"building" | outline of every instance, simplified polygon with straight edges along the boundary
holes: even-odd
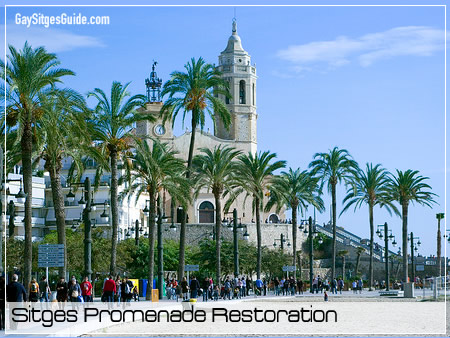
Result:
[[[245,153],[257,153],[257,127],[256,84],[257,80],[256,67],[251,64],[251,56],[242,48],[242,43],[237,31],[237,24],[235,19],[232,24],[232,33],[228,40],[226,47],[220,54],[217,69],[221,72],[223,77],[229,84],[231,99],[226,98],[222,95],[222,99],[231,112],[232,117],[231,126],[227,129],[221,120],[216,121],[213,133],[197,130],[196,134],[194,155],[198,153],[200,148],[208,148],[212,149],[217,146],[228,146],[233,147]],[[182,158],[187,160],[191,131],[187,131],[179,136],[174,136],[171,122],[163,123],[159,115],[163,104],[159,91],[158,85],[150,85],[162,82],[156,75],[155,64],[149,78],[146,82],[148,89],[148,103],[142,111],[155,117],[156,122],[143,121],[136,124],[136,134],[142,136],[150,136],[168,144],[179,153]],[[215,205],[214,196],[209,192],[203,190],[187,212],[190,223],[214,223]],[[236,208],[243,223],[254,223],[255,219],[252,213],[251,199],[245,200],[245,195],[240,195],[230,210]],[[284,217],[284,211],[279,214],[272,212],[261,212],[262,223],[279,223]],[[170,209],[171,199],[167,198],[164,210]],[[176,222],[180,222],[177,217]]]

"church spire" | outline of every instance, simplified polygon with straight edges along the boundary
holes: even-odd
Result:
[[[232,25],[232,34],[229,38],[227,46],[223,53],[245,52],[242,46],[240,37],[237,33],[237,25],[236,18],[233,18]]]

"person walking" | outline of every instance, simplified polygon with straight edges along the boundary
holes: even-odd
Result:
[[[57,301],[63,303],[67,301],[68,295],[68,286],[66,281],[65,283],[65,278],[61,276],[59,282],[58,282],[56,287],[57,295],[56,294]]]
[[[88,276],[85,276],[84,280],[81,284],[81,292],[83,299],[84,302],[93,302],[92,291],[93,288],[91,283],[88,278]]]
[[[363,287],[363,283],[362,279],[359,279],[357,282],[357,287],[359,291],[359,294],[363,293],[362,292]]]
[[[49,297],[50,289],[45,275],[41,279],[40,283],[39,281],[40,298],[40,302],[47,302],[49,301]]]
[[[257,292],[255,292],[256,295],[260,295],[260,296],[262,295],[263,281],[259,278],[258,278],[255,283]]]
[[[209,294],[210,282],[208,277],[205,277],[204,281],[203,282],[202,289],[203,287],[203,301],[206,302],[208,301]]]
[[[79,297],[81,297],[82,293],[82,291],[80,286],[77,281],[75,277],[73,276],[70,283],[69,284],[69,288],[68,292],[69,294],[69,298],[71,302],[78,302],[80,301]]]
[[[114,295],[117,289],[116,288],[116,284],[111,275],[107,280],[105,280],[103,289],[104,299],[105,301],[109,303],[113,303],[114,299]]]
[[[299,294],[303,294],[303,282],[300,277],[297,282],[297,286]]]
[[[231,283],[228,277],[227,277],[224,283],[224,292],[223,299],[224,299],[228,298],[230,301],[231,295]]]
[[[344,282],[340,277],[337,283],[339,292],[341,293],[339,294],[342,294],[342,290],[344,287]]]
[[[21,303],[25,301],[27,301],[27,294],[25,288],[22,284],[18,282],[18,276],[17,274],[13,274],[11,281],[7,286],[6,289],[6,299],[8,302]],[[13,331],[17,329],[18,322],[12,320],[12,316],[10,316],[10,327]]]
[[[196,299],[198,295],[198,292],[200,288],[200,284],[196,278],[197,277],[193,276],[190,282],[191,298],[195,298]]]
[[[352,289],[354,294],[358,293],[357,292],[357,283],[355,279],[352,283]]]
[[[114,296],[114,299],[119,305],[122,300],[123,302],[122,290],[122,286],[121,288],[122,282],[119,275],[117,275],[115,280],[116,288],[116,292]]]
[[[39,298],[39,284],[37,283],[35,278],[32,278],[31,282],[29,284],[29,300],[32,302],[37,302]]]
[[[186,277],[183,277],[183,278],[180,284],[181,288],[181,291],[183,296],[183,300],[188,300],[189,285],[188,284]]]
[[[247,291],[246,285],[246,281],[245,277],[242,277],[241,280],[242,287],[241,290],[241,297],[245,297],[246,295],[246,289]]]
[[[131,300],[133,296],[133,290],[134,286],[131,280],[128,279],[128,277],[124,277],[121,284],[121,297],[123,302],[127,303],[131,302]]]
[[[6,300],[9,302],[22,302],[27,301],[27,294],[25,288],[22,284],[18,282],[18,276],[17,274],[13,274],[11,281],[7,286],[6,289]]]
[[[332,294],[337,294],[337,282],[336,278],[332,278],[334,279],[331,282],[331,290]]]

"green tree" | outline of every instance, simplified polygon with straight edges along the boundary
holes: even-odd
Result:
[[[356,174],[352,179],[352,184],[348,189],[347,194],[343,201],[345,205],[340,215],[354,205],[354,210],[361,207],[363,204],[367,204],[369,211],[370,241],[369,283],[369,290],[372,290],[373,282],[373,260],[374,238],[374,207],[378,205],[381,208],[385,208],[391,215],[393,210],[397,214],[399,214],[398,210],[392,202],[392,197],[389,193],[388,187],[389,179],[389,175],[388,171],[382,168],[380,164],[375,165],[366,163],[366,171],[358,170]]]
[[[110,273],[115,276],[116,270],[116,253],[118,233],[118,160],[121,157],[124,164],[128,163],[127,159],[130,154],[129,150],[133,144],[132,131],[133,124],[138,121],[145,120],[155,121],[152,115],[136,111],[137,108],[143,106],[146,99],[144,95],[135,95],[127,99],[130,94],[128,90],[129,83],[123,85],[119,82],[114,81],[112,85],[109,99],[104,91],[98,88],[88,94],[88,97],[94,97],[98,101],[93,113],[89,121],[94,126],[92,130],[92,136],[99,148],[105,159],[109,159],[109,167],[102,165],[98,166],[97,170],[95,183],[98,184],[100,177],[105,169],[110,170],[111,174],[110,200],[112,232]]]
[[[171,73],[171,79],[165,83],[161,94],[168,97],[161,110],[161,114],[164,123],[170,119],[173,125],[180,111],[183,111],[183,125],[187,113],[191,112],[191,135],[187,165],[186,178],[190,178],[195,142],[196,130],[199,125],[202,130],[205,123],[206,112],[215,121],[218,117],[227,128],[230,124],[231,120],[231,115],[223,101],[217,97],[219,94],[231,97],[228,91],[228,84],[225,80],[221,78],[221,73],[212,65],[207,63],[200,57],[197,61],[193,58],[185,66],[186,72],[175,71]],[[186,215],[181,219],[180,230],[180,254],[179,261],[178,276],[183,276],[184,272],[185,258],[186,226]]]
[[[263,207],[263,201],[265,193],[270,187],[273,182],[273,176],[275,171],[284,167],[286,162],[284,161],[279,161],[271,162],[276,158],[276,154],[266,151],[253,154],[250,151],[248,154],[239,156],[239,178],[241,188],[236,190],[236,197],[241,191],[245,191],[247,196],[252,197],[252,210],[254,211],[256,219],[257,237],[257,269],[256,267],[257,278],[261,278],[261,249],[262,245],[261,228],[261,219],[260,212]]]
[[[41,102],[41,107],[44,112],[40,125],[40,132],[38,136],[40,145],[38,149],[40,152],[36,161],[44,159],[44,167],[49,173],[52,192],[52,196],[58,236],[58,244],[63,244],[65,248],[65,260],[64,267],[60,268],[59,274],[66,277],[67,260],[65,212],[64,203],[64,197],[61,182],[61,177],[62,163],[63,159],[69,157],[80,166],[81,164],[82,148],[89,148],[89,133],[86,133],[86,128],[85,117],[83,113],[86,108],[84,98],[75,91],[68,89],[63,90],[56,90],[46,96]]]
[[[38,124],[44,113],[41,107],[41,101],[45,94],[57,84],[62,82],[62,77],[75,74],[69,69],[59,68],[60,62],[55,54],[48,53],[44,47],[33,48],[26,42],[22,50],[18,50],[10,44],[9,49],[8,62],[0,61],[1,77],[6,80],[0,91],[6,101],[6,121],[9,126],[17,126],[17,141],[21,146],[21,155],[23,174],[23,188],[27,196],[25,203],[24,232],[25,241],[23,258],[25,262],[24,267],[24,281],[27,286],[30,281],[32,269],[32,167],[33,135],[37,133]]]
[[[431,186],[424,182],[430,178],[419,175],[419,171],[409,169],[405,171],[396,170],[396,175],[391,175],[388,188],[392,198],[398,202],[402,209],[402,242],[403,264],[403,280],[406,282],[408,278],[408,212],[409,204],[414,202],[420,205],[427,206],[431,208],[433,203],[436,203],[433,197],[438,195],[431,192]]]
[[[328,193],[331,193],[332,201],[332,224],[333,230],[332,253],[332,268],[331,279],[335,278],[336,250],[336,190],[337,184],[343,181],[347,184],[352,176],[354,177],[358,167],[357,163],[351,157],[347,150],[336,147],[326,153],[316,153],[313,160],[309,166],[312,170],[313,175],[318,177],[321,179],[322,185],[327,182]]]
[[[297,213],[299,208],[302,211],[307,209],[307,205],[311,204],[321,212],[324,210],[323,202],[319,195],[320,191],[318,183],[319,179],[312,176],[307,170],[301,171],[300,168],[294,170],[291,168],[286,172],[282,172],[280,176],[275,176],[269,189],[270,197],[265,209],[266,212],[270,211],[275,204],[277,207],[277,214],[281,209],[285,205],[292,210],[292,228],[293,250],[293,261],[292,265],[296,267],[297,231]]]
[[[215,228],[216,238],[221,238],[222,206],[221,198],[225,192],[232,192],[237,183],[237,177],[239,173],[237,162],[235,160],[241,152],[229,147],[225,147],[217,146],[212,150],[205,148],[200,149],[201,153],[193,158],[193,178],[195,186],[196,196],[203,188],[213,193],[215,201]],[[220,287],[221,273],[221,240],[216,240],[216,281]]]
[[[162,143],[155,139],[150,147],[148,140],[143,140],[135,139],[135,155],[133,156],[134,164],[130,176],[126,178],[131,184],[124,190],[122,196],[129,194],[135,194],[137,200],[143,194],[149,194],[149,247],[148,254],[149,258],[148,273],[148,280],[152,282],[154,274],[154,249],[155,223],[158,193],[162,190],[166,190],[170,195],[175,197],[185,207],[190,201],[190,186],[189,182],[183,175],[185,171],[184,161],[176,157],[177,152],[170,150],[166,143]],[[152,292],[148,292],[147,297],[149,300]]]

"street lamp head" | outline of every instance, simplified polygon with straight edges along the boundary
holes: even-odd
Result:
[[[301,221],[301,223],[298,228],[300,229],[298,230],[303,230],[304,228],[303,221]]]
[[[418,249],[416,245],[414,248],[414,252],[415,250],[417,253]]]
[[[142,234],[143,230],[143,229],[141,226],[139,229],[139,233]]]
[[[166,223],[168,221],[168,217],[164,214],[163,214],[161,219],[163,223]]]
[[[149,216],[149,210],[147,206],[147,204],[143,210],[143,214],[147,217]]]
[[[222,225],[225,226],[229,225],[228,224],[228,220],[224,217],[222,221]]]
[[[419,246],[421,245],[421,241],[419,240],[417,243],[418,247]]]
[[[227,227],[231,232],[233,229],[233,225],[230,221],[227,226]]]
[[[243,236],[244,238],[244,240],[248,241],[250,236],[249,235],[247,231],[248,230],[246,230]]]
[[[394,237],[392,234],[392,233],[388,236],[389,240],[391,240],[392,241]]]
[[[106,212],[106,210],[104,210],[104,211],[100,216],[101,220],[106,223],[109,221],[109,216]]]
[[[395,239],[395,237],[392,243],[393,247],[396,247],[397,243]]]
[[[308,229],[306,227],[304,230],[304,234],[308,234]]]
[[[318,241],[319,244],[323,244],[323,240],[321,236]]]
[[[242,232],[244,229],[244,227],[241,222],[240,222],[237,228],[238,230]]]
[[[75,194],[73,194],[72,190],[71,192],[71,187],[69,191],[69,193],[65,196],[67,197],[67,201],[70,203],[74,202],[75,198]]]
[[[177,228],[175,224],[171,224],[169,228],[172,232],[176,232],[177,230]]]
[[[144,237],[147,238],[148,238],[148,234],[147,230],[144,234]]]
[[[274,248],[278,245],[274,242],[273,245]]]
[[[21,187],[20,189],[17,195],[16,194],[17,202],[22,204],[25,203],[26,199],[26,195],[27,196],[23,191]]]
[[[291,243],[289,241],[287,244],[288,247],[291,247]]]

